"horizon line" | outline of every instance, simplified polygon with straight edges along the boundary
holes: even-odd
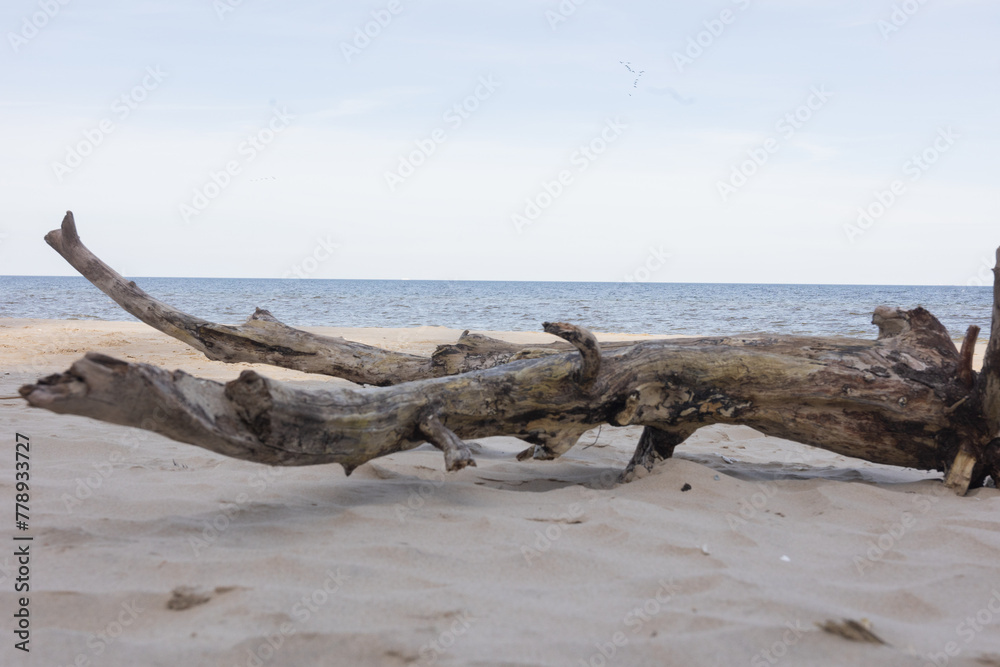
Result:
[[[881,283],[830,283],[754,282],[687,282],[665,281],[606,281],[560,280],[500,279],[419,279],[397,278],[289,278],[230,276],[123,276],[132,280],[161,279],[204,280],[245,280],[308,281],[372,281],[395,282],[489,283],[532,283],[617,285],[636,284],[681,285],[801,286],[858,287],[934,287],[991,288],[994,285],[927,284]],[[86,276],[78,275],[18,274],[0,274],[0,278],[75,278],[87,280]]]

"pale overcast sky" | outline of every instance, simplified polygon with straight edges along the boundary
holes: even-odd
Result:
[[[336,3],[304,0],[5,0],[0,11],[4,40],[0,73],[0,274],[70,275],[74,272],[41,239],[72,208],[87,246],[126,275],[270,277],[452,279],[716,282],[964,284],[982,274],[1000,240],[998,105],[1000,4],[994,0],[624,0],[384,0]]]

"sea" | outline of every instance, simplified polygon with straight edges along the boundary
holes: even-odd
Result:
[[[993,288],[976,286],[933,286],[542,282],[188,278],[134,277],[135,282],[149,294],[192,315],[220,323],[240,324],[258,307],[269,310],[276,318],[292,326],[390,327],[440,326],[458,329],[505,331],[539,331],[545,321],[565,321],[599,332],[702,335],[726,335],[759,332],[782,334],[874,337],[878,330],[870,323],[873,310],[880,305],[910,308],[922,306],[938,317],[955,340],[961,338],[970,324],[989,332]],[[0,318],[41,318],[83,320],[136,321],[83,277],[0,276]]]

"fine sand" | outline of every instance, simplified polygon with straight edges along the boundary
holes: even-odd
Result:
[[[138,323],[0,319],[0,425],[6,442],[0,496],[7,509],[7,547],[0,552],[1,665],[241,666],[382,665],[1000,665],[1000,494],[983,488],[962,499],[944,492],[937,474],[878,466],[759,434],[746,427],[707,427],[678,448],[676,457],[630,485],[612,483],[634,448],[641,429],[602,427],[557,461],[518,463],[513,456],[524,444],[506,437],[471,442],[479,467],[444,475],[442,454],[426,446],[364,464],[348,479],[338,465],[280,469],[231,460],[150,433],[29,408],[15,396],[20,385],[62,370],[90,350],[226,381],[252,365],[211,362],[179,342]],[[312,329],[394,349],[424,354],[461,332],[443,329]],[[14,649],[16,559],[13,535],[30,535],[30,656]],[[14,434],[30,436],[30,530],[23,534],[14,528]],[[884,644],[853,641],[826,624],[847,619],[870,629]],[[343,383],[262,365],[254,368],[271,377],[312,386]],[[492,334],[520,341],[550,341],[545,334]]]

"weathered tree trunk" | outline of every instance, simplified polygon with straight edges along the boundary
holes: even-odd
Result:
[[[259,363],[343,378],[359,384],[386,386],[414,380],[445,376],[491,367],[517,359],[570,350],[571,346],[561,343],[549,345],[518,345],[476,334],[464,333],[455,345],[441,345],[430,358],[395,352],[343,339],[314,334],[285,325],[266,310],[259,309],[241,326],[222,325],[192,316],[154,298],[111,268],[84,246],[79,237],[72,212],[67,212],[60,228],[45,235],[46,242],[80,273],[128,312],[146,324],[191,346],[213,361]],[[612,343],[604,347],[613,348],[623,345]]]
[[[342,464],[347,472],[368,460],[430,442],[444,451],[448,470],[474,464],[463,439],[500,435],[515,436],[533,445],[523,454],[546,460],[566,452],[587,429],[603,424],[646,426],[627,473],[671,455],[674,448],[698,428],[715,423],[747,425],[761,432],[879,463],[949,471],[947,483],[961,493],[997,470],[1000,417],[1000,343],[997,304],[983,373],[977,375],[971,369],[971,352],[977,329],[972,327],[960,353],[944,328],[928,311],[877,308],[873,321],[880,329],[879,340],[786,336],[742,336],[662,340],[601,347],[589,332],[568,324],[545,324],[545,330],[569,342],[577,351],[489,343],[492,356],[448,345],[429,360],[300,332],[263,316],[240,327],[227,327],[195,319],[149,297],[83,248],[68,213],[62,228],[45,237],[71,264],[135,316],[195,347],[214,359],[268,362],[385,386],[304,390],[246,371],[226,385],[91,353],[64,372],[20,389],[32,406],[150,430],[229,456],[276,465]]]
[[[948,472],[946,483],[962,494],[970,486],[979,486],[987,475],[991,476],[995,484],[1000,488],[1000,247],[996,251],[990,338],[987,345],[982,368],[978,376],[971,369],[972,351],[963,344],[963,379],[974,389],[970,398],[970,409],[985,421],[987,438],[978,441],[972,440],[965,441]],[[970,337],[974,340],[978,331],[970,327]]]

